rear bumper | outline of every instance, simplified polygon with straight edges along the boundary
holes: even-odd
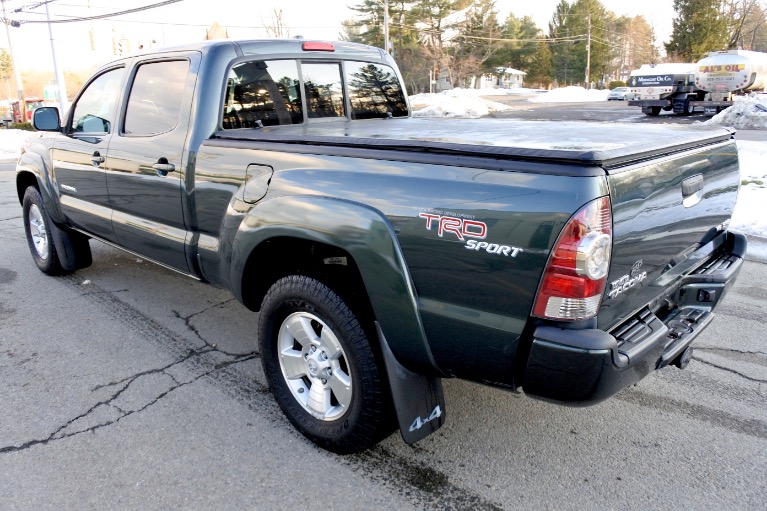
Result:
[[[597,329],[565,329],[550,325],[541,325],[535,329],[522,385],[525,393],[532,396],[573,405],[591,405],[603,400],[640,380],[654,370],[666,366],[680,356],[713,319],[713,310],[734,282],[742,266],[747,244],[745,236],[730,232],[729,250],[718,253],[681,280],[668,294],[675,304],[674,309],[654,312],[647,307],[608,332]]]

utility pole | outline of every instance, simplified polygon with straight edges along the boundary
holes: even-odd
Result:
[[[64,115],[68,107],[68,101],[65,83],[62,71],[58,66],[57,61],[52,26],[50,16],[48,2],[45,5],[51,48],[55,77],[58,91],[60,115]]]
[[[15,78],[17,87],[17,98],[19,102],[19,110],[21,114],[21,121],[26,123],[26,105],[24,101],[24,94],[20,68],[17,64],[13,50],[11,34],[9,28],[10,23],[7,17],[5,0],[0,0],[2,2],[3,20],[5,25],[10,55],[15,74]]]
[[[383,4],[384,30],[384,48],[386,52],[390,52],[389,41],[389,5],[388,0],[384,0]]]
[[[587,20],[588,20],[587,43],[587,60],[585,74],[585,88],[590,89],[590,59],[591,37],[591,16],[589,13]]]

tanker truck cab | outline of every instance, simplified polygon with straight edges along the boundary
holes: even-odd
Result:
[[[664,63],[662,64],[646,64],[631,72],[628,82],[631,92],[635,94],[635,99],[629,102],[629,106],[640,106],[645,115],[656,116],[662,111],[672,111],[678,115],[691,115],[695,109],[690,104],[701,97],[698,89],[695,85],[694,74],[695,63]]]

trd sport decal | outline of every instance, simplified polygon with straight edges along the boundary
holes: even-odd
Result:
[[[487,224],[478,221],[426,213],[420,213],[419,216],[426,219],[426,229],[431,231],[433,222],[437,224],[438,236],[442,237],[446,232],[454,234],[462,241],[467,237],[483,239],[487,236]]]
[[[471,219],[434,213],[420,212],[419,217],[425,219],[427,231],[436,229],[438,237],[443,237],[447,234],[454,236],[461,241],[465,241],[465,249],[477,251],[483,250],[488,253],[510,257],[516,257],[518,253],[523,252],[523,248],[477,240],[484,240],[487,236],[489,230],[486,223]]]

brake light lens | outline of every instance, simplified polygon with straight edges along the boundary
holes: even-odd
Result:
[[[304,42],[302,45],[302,49],[305,51],[323,51],[334,52],[335,48],[333,44],[325,42]]]
[[[612,245],[612,219],[609,198],[602,197],[587,204],[574,215],[563,230],[550,255],[533,309],[533,315],[543,318],[561,320],[574,320],[592,318],[598,311],[605,288],[610,264]]]

